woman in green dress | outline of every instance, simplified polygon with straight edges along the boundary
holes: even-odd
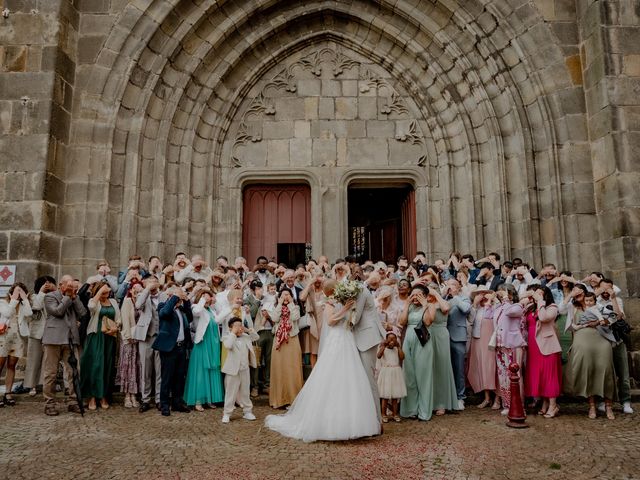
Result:
[[[612,410],[612,401],[617,397],[612,344],[596,330],[599,321],[583,323],[580,317],[585,314],[586,309],[595,306],[595,294],[587,293],[586,286],[578,284],[560,307],[560,311],[566,312],[571,322],[570,328],[574,331],[573,343],[569,354],[567,367],[565,371],[565,390],[571,395],[588,399],[589,407],[588,418],[596,419],[596,397],[604,398],[606,415],[608,419],[616,419]]]
[[[100,404],[103,409],[108,409],[111,396],[115,369],[116,339],[121,325],[120,310],[116,301],[110,297],[111,289],[107,282],[102,281],[94,284],[91,288],[91,298],[88,303],[88,307],[91,317],[87,329],[87,336],[80,361],[81,383],[82,396],[89,399],[88,409],[96,410],[96,399],[100,399]]]
[[[221,348],[219,332],[213,309],[216,297],[208,288],[197,292],[192,309],[194,321],[191,327],[195,327],[194,345],[190,357],[184,395],[184,399],[187,405],[194,405],[196,410],[200,412],[204,410],[203,405],[212,405],[224,401],[221,368]]]
[[[459,404],[451,360],[450,337],[447,327],[448,313],[451,305],[441,297],[436,285],[430,285],[427,300],[431,306],[435,306],[434,319],[429,328],[430,340],[433,344],[434,355],[433,360],[433,408],[438,416],[446,414],[446,410],[459,410]]]
[[[429,340],[422,346],[415,332],[415,328],[422,322],[428,327],[434,322],[436,307],[429,303],[427,299],[429,292],[428,288],[422,285],[416,285],[409,296],[408,301],[399,320],[400,328],[407,326],[403,347],[405,358],[402,365],[407,391],[407,396],[401,400],[400,413],[401,417],[415,417],[426,421],[431,419],[434,403],[433,386],[434,374],[433,370],[434,360],[434,350],[433,343]]]

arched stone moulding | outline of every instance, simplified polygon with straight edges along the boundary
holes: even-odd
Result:
[[[258,78],[294,48],[301,48],[308,31],[319,32],[315,40],[340,39],[349,48],[358,49],[414,88],[410,90],[419,103],[434,143],[428,150],[442,186],[432,192],[428,207],[433,221],[431,251],[438,255],[446,244],[477,252],[492,248],[515,252],[530,252],[536,262],[541,254],[536,238],[539,218],[554,219],[562,226],[563,206],[559,184],[558,149],[572,143],[562,128],[564,119],[557,102],[548,99],[571,84],[569,74],[544,76],[546,66],[536,60],[530,37],[534,30],[540,41],[553,46],[555,39],[539,17],[531,16],[525,25],[513,21],[513,9],[508,2],[373,2],[357,1],[274,2],[171,2],[152,1],[126,9],[98,59],[94,84],[83,98],[77,120],[93,117],[96,133],[111,129],[110,143],[95,154],[115,151],[103,176],[97,174],[91,181],[110,183],[111,218],[105,225],[105,242],[119,247],[119,254],[148,244],[147,224],[162,225],[153,235],[152,248],[199,247],[203,232],[194,212],[204,205],[214,219],[224,155],[222,137],[234,110],[248,94],[234,88],[233,81],[250,71],[248,78]],[[172,182],[179,164],[181,183],[168,191],[155,187],[149,194],[140,189],[140,170],[151,164],[155,183]],[[569,241],[559,229],[551,229],[546,241],[562,246]],[[205,228],[206,251],[214,251],[216,225]],[[120,186],[124,161],[140,163]],[[191,218],[181,223],[167,216],[177,206]],[[192,198],[193,186],[205,177],[205,192]],[[537,189],[555,201],[539,203]],[[565,254],[546,249],[559,262]],[[572,169],[563,167],[564,183],[574,181],[565,173]],[[492,171],[501,172],[498,180],[489,178]],[[514,172],[526,172],[518,182]]]

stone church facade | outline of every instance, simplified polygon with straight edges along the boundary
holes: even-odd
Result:
[[[350,250],[349,191],[369,187],[384,198],[384,187],[402,187],[411,192],[413,245],[433,258],[457,250],[481,255],[489,251],[528,259],[537,265],[550,261],[580,274],[598,270],[612,276],[628,298],[637,298],[640,285],[640,166],[640,3],[632,0],[306,0],[5,0],[0,26],[0,262],[18,264],[18,276],[30,280],[40,273],[88,275],[101,257],[121,266],[132,252],[169,258],[178,250],[232,256],[243,253],[243,194],[250,185],[302,185],[309,190],[307,242],[313,255],[343,256]]]

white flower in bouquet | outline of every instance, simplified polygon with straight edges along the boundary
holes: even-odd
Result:
[[[354,300],[355,301],[362,290],[362,285],[356,281],[351,280],[346,282],[340,282],[336,285],[333,296],[336,301],[344,305],[350,300]],[[350,311],[348,320],[346,323],[346,328],[353,328],[353,315],[355,311],[355,304]]]

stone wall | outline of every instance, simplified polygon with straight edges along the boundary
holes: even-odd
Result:
[[[418,190],[418,245],[434,256],[446,255],[451,248],[481,254],[491,250],[540,262],[553,261],[580,274],[594,270],[606,271],[634,299],[638,293],[637,169],[633,148],[637,141],[638,2],[581,0],[351,1],[75,0],[4,0],[9,17],[0,19],[0,149],[0,260],[20,263],[20,276],[31,279],[39,272],[88,274],[100,257],[121,265],[129,253],[170,255],[177,250],[201,251],[207,256],[239,254],[241,186],[258,178],[302,180],[312,184],[314,249],[336,256],[345,254],[344,221],[332,223],[330,213],[344,210],[346,185],[361,178],[412,181]],[[275,110],[243,122],[267,82],[283,81],[263,95]],[[293,80],[276,76],[297,62]],[[394,106],[394,92],[407,112]]]

